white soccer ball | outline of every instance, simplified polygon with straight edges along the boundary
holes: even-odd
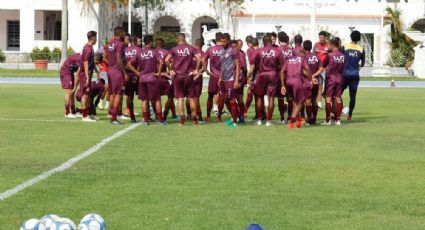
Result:
[[[342,111],[343,116],[344,115],[348,115],[349,113],[349,107],[344,107]]]
[[[76,226],[73,221],[67,218],[60,218],[54,222],[50,227],[50,230],[77,230]]]
[[[94,219],[96,220],[102,225],[106,228],[106,224],[103,217],[98,214],[94,213],[90,213],[90,214],[85,215],[80,222],[81,223],[85,222],[89,220]]]
[[[61,218],[57,215],[50,214],[48,215],[43,216],[40,220],[46,227],[47,230],[50,230],[50,226],[56,221],[60,219]]]
[[[36,219],[30,219],[26,221],[21,225],[20,230],[44,230],[48,229],[46,227],[40,220]]]
[[[106,229],[105,226],[96,219],[92,218],[94,219],[89,219],[81,222],[78,227],[78,230],[104,230]]]

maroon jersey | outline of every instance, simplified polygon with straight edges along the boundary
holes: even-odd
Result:
[[[241,69],[246,69],[247,67],[246,57],[246,53],[242,50],[239,50],[240,60],[240,65]]]
[[[208,60],[209,58],[210,63],[209,65],[211,74],[214,76],[219,77],[221,74],[221,58],[223,51],[223,47],[220,45],[216,45],[216,46],[208,48],[205,54],[204,59]]]
[[[97,81],[92,81],[90,87],[91,87],[91,91],[90,91],[92,96],[96,96],[101,97],[105,89],[104,83],[103,85],[99,80],[95,80]]]
[[[138,50],[141,49],[141,48],[135,45],[131,45],[131,46],[125,48],[125,62],[126,64],[130,62],[136,55]]]
[[[169,55],[171,55],[173,59],[173,69],[177,74],[182,75],[187,75],[191,72],[192,66],[192,61],[193,59],[196,55],[194,48],[191,46],[186,44],[182,44],[175,47],[170,51]]]
[[[95,67],[94,60],[94,51],[92,45],[86,44],[83,48],[83,50],[81,54],[80,71],[80,73],[85,74],[84,66],[84,62],[87,61],[88,63],[88,69],[89,73],[93,73]]]
[[[196,55],[201,57],[202,58],[203,58],[205,54],[202,50],[198,48],[194,48],[195,54]],[[197,64],[198,64],[198,60],[195,56],[192,60],[192,71],[196,70]]]
[[[61,76],[64,75],[71,75],[71,69],[73,72],[77,70],[80,65],[82,58],[81,60],[81,55],[79,52],[68,57],[65,61],[61,67],[60,72]]]
[[[135,57],[131,60],[131,64],[136,65],[137,65],[138,69],[141,70],[139,81],[140,82],[151,82],[157,80],[157,79],[153,74],[158,72],[158,62],[162,60],[159,54],[152,48],[151,48],[146,47],[142,49],[138,49],[138,52],[137,52]]]
[[[117,54],[121,56],[122,57],[124,57],[124,44],[118,39],[112,39],[108,45],[108,51],[107,49],[108,55],[108,68],[111,69],[120,69],[119,64],[118,66]]]
[[[278,50],[282,53],[281,54],[282,63],[286,63],[285,62],[288,58],[293,56],[293,49],[288,45],[283,45],[279,47],[278,46]]]
[[[296,45],[293,50],[293,56],[299,56],[300,55],[300,51],[301,52],[304,50],[302,46],[300,45],[298,46]]]
[[[339,51],[335,51],[330,53],[329,54],[325,60],[324,64],[323,62],[323,67],[326,67],[327,79],[329,78],[329,80],[334,81],[341,84],[343,83],[343,75],[345,58],[344,54]]]
[[[254,61],[256,54],[256,53],[258,50],[259,49],[255,49],[252,47],[248,49],[247,52],[248,61],[250,65],[255,65],[255,61]]]
[[[283,69],[287,74],[285,79],[298,78],[302,79],[304,75],[303,74],[303,67],[308,67],[308,64],[305,58],[300,56],[295,56],[287,59],[285,63]]]
[[[255,62],[259,64],[258,68],[260,73],[263,72],[276,71],[278,70],[281,59],[281,52],[276,48],[272,46],[267,46],[260,49],[259,49],[257,53],[256,51]]]
[[[308,63],[310,70],[312,74],[316,73],[319,69],[321,64],[319,58],[315,54],[308,52],[305,57]]]
[[[169,53],[169,51],[163,48],[157,48],[155,49],[158,54],[162,60],[163,61],[165,62],[165,59]],[[163,65],[162,72],[166,72],[166,67],[167,69],[166,65]]]

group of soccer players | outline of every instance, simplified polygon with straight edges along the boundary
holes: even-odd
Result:
[[[115,27],[113,38],[107,41],[101,52],[94,52],[93,47],[97,43],[95,30],[87,33],[88,41],[82,52],[70,56],[63,64],[60,71],[62,87],[65,91],[65,118],[75,118],[81,115],[83,121],[94,122],[97,104],[101,98],[110,102],[108,114],[112,124],[122,124],[119,119],[129,119],[132,123],[137,122],[133,103],[135,94],[140,99],[143,115],[143,124],[149,125],[152,120],[150,110],[154,111],[155,118],[161,126],[165,124],[171,109],[173,118],[177,118],[173,100],[177,98],[177,112],[180,126],[184,126],[189,118],[193,125],[210,121],[214,103],[217,110],[217,122],[221,122],[225,106],[230,112],[232,119],[225,124],[234,128],[240,123],[245,123],[249,108],[253,100],[255,105],[255,124],[271,126],[272,122],[276,97],[280,116],[280,124],[287,124],[289,128],[300,128],[303,124],[310,125],[316,124],[317,114],[321,104],[321,97],[325,97],[326,120],[323,125],[331,125],[333,120],[336,125],[340,125],[343,106],[341,96],[344,89],[349,88],[350,102],[348,120],[352,119],[359,78],[360,67],[364,65],[364,50],[358,43],[362,37],[359,31],[352,31],[350,44],[343,46],[338,38],[326,39],[327,33],[323,31],[319,33],[319,40],[315,45],[309,40],[303,41],[302,35],[296,35],[293,39],[294,47],[290,46],[290,37],[284,32],[266,34],[262,39],[263,46],[259,47],[259,40],[250,36],[245,39],[248,46],[246,53],[242,50],[243,40],[232,40],[228,33],[216,33],[215,46],[209,47],[204,53],[202,40],[198,39],[193,47],[187,43],[185,34],[179,33],[176,38],[177,45],[170,50],[166,50],[162,39],[156,39],[151,35],[146,35],[142,38],[126,34],[122,27]],[[204,76],[209,76],[206,116],[204,121],[200,103]],[[122,116],[122,107],[125,94],[127,116]],[[161,101],[161,96],[167,96],[164,111]],[[81,108],[75,109],[75,98],[81,102]],[[92,81],[94,71],[98,74],[97,80]],[[247,88],[247,96],[244,102],[245,85]],[[288,114],[285,119],[286,110]]]

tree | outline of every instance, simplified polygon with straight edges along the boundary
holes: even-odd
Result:
[[[237,14],[240,9],[241,6],[244,2],[244,0],[211,0],[211,5],[214,9],[216,15],[216,19],[220,28],[222,28],[228,31],[233,30],[233,33],[235,33],[236,25],[235,14]]]

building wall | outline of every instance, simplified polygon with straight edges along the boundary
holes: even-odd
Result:
[[[19,14],[19,10],[0,10],[0,49],[3,50],[3,51],[7,49],[7,21],[10,20],[19,20],[20,16]]]

